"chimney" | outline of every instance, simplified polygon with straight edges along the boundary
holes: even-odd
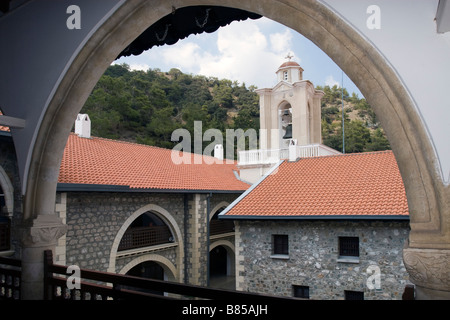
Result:
[[[77,118],[75,122],[75,132],[79,137],[86,138],[90,138],[91,136],[91,122],[89,117],[88,114],[78,114]]]
[[[288,158],[290,162],[296,161],[297,157],[297,141],[296,139],[292,139],[289,144],[288,151],[289,151],[289,155]]]
[[[220,160],[223,160],[223,145],[221,144],[216,144],[214,147],[214,157]]]

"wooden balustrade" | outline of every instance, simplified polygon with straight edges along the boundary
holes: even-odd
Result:
[[[164,225],[165,226],[153,226],[141,227],[129,228],[124,234],[119,245],[118,251],[150,246],[167,243],[173,242],[173,237],[170,230],[168,226]]]
[[[8,258],[0,257],[0,300],[20,300],[21,296],[21,261],[17,259]]]
[[[223,234],[227,233],[234,232],[234,222],[229,220],[211,220],[210,225],[210,236],[214,235]]]

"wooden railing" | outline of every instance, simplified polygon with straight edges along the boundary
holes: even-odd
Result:
[[[227,233],[234,232],[234,222],[229,220],[211,220],[210,223],[210,235],[217,235]]]
[[[8,258],[0,257],[0,300],[20,300],[21,296],[21,261],[17,259]]]
[[[172,242],[173,238],[170,229],[166,226],[149,226],[147,227],[143,227],[129,228],[124,234],[119,245],[118,251],[150,246]]]
[[[80,269],[80,276],[79,289],[75,288],[69,289],[67,285],[68,276],[72,277],[71,272],[67,273],[68,266],[54,265],[51,249],[44,252],[44,270],[45,278],[44,282],[45,292],[45,299],[52,300],[117,300],[140,299],[165,300],[190,300],[194,299],[219,300],[245,300],[274,301],[272,302],[299,300],[298,298],[286,297],[279,297],[261,294],[256,294],[230,290],[215,289],[193,285],[172,282],[159,280],[155,280],[126,275],[122,275],[85,269]],[[166,293],[167,295],[158,295],[150,293],[144,291],[157,291]],[[69,278],[69,282],[73,281]]]

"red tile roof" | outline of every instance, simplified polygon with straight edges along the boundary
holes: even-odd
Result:
[[[223,212],[223,217],[238,218],[287,218],[300,217],[305,218],[330,217],[351,217],[356,216],[363,217],[400,216],[409,217],[408,206],[403,182],[394,156],[391,151],[353,154],[308,158],[303,158],[296,162],[283,162],[274,173],[268,176],[258,184],[247,191]]]
[[[203,163],[198,165],[193,161],[202,160],[200,155],[188,154],[191,158],[191,164],[174,164],[171,158],[172,150],[125,142],[94,137],[90,138],[81,138],[74,134],[70,134],[64,153],[58,183],[127,186],[138,189],[191,190],[242,191],[248,189],[249,185],[237,179],[233,170],[237,170],[235,164],[218,163],[212,164]],[[207,161],[215,158],[205,157]]]

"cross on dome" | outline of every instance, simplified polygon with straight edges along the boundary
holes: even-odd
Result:
[[[294,56],[290,54],[292,53],[288,52],[287,56],[284,58],[287,59],[290,61],[293,57]]]

